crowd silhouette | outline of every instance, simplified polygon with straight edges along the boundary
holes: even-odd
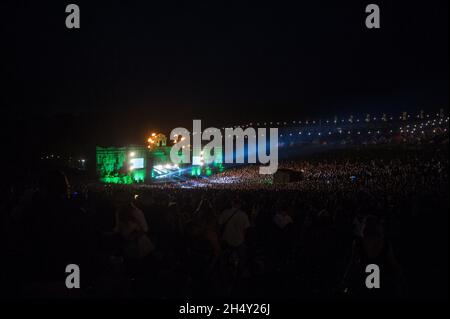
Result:
[[[145,298],[157,300],[188,298],[239,298],[307,299],[312,298],[381,298],[446,297],[448,293],[444,279],[448,263],[448,142],[437,145],[406,148],[386,147],[364,150],[349,150],[281,163],[281,167],[304,172],[304,181],[290,184],[274,184],[269,177],[261,177],[254,166],[231,168],[223,173],[202,181],[201,187],[176,185],[130,186],[91,184],[70,185],[66,176],[58,171],[48,171],[33,185],[21,189],[9,188],[3,192],[2,219],[4,250],[2,266],[3,293],[6,297],[55,298]],[[69,291],[64,287],[65,269],[68,264],[80,265],[82,288],[76,291]],[[368,290],[365,284],[367,264],[377,264],[382,271],[381,290]]]

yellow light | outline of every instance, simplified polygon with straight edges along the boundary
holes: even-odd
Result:
[[[156,133],[152,133],[152,137],[155,137],[156,135]]]

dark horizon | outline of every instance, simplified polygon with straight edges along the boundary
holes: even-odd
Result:
[[[261,2],[254,4],[248,2],[180,4],[169,2],[162,4],[117,1],[97,2],[76,1],[81,10],[81,30],[65,29],[65,3],[3,1],[0,5],[2,16],[2,46],[6,55],[1,63],[6,85],[1,96],[0,113],[7,122],[2,129],[7,145],[12,149],[18,147],[16,141],[32,139],[31,146],[37,149],[67,143],[73,148],[97,142],[103,145],[116,145],[142,142],[149,131],[154,130],[169,133],[171,129],[180,126],[190,127],[193,119],[201,119],[206,124],[220,127],[262,121],[283,121],[340,116],[389,113],[448,110],[448,1],[436,1],[434,5],[423,6],[410,1],[377,1],[381,9],[381,30],[369,30],[364,27],[366,2],[349,0],[345,5],[323,1],[297,4]]]
[[[364,27],[366,2],[362,1],[346,2],[345,6],[326,2],[297,4],[260,2],[256,5],[245,2],[224,5],[207,3],[178,5],[174,2],[158,5],[146,3],[112,1],[91,3],[78,0],[81,11],[81,30],[65,29],[65,3],[57,5],[47,2],[2,3],[3,43],[7,56],[2,63],[8,88],[2,96],[2,109],[37,110],[41,113],[79,113],[85,111],[109,111],[146,110],[150,113],[162,108],[191,117],[213,118],[219,109],[228,120],[244,115],[238,112],[243,109],[268,118],[284,110],[292,114],[324,113],[340,111],[347,105],[363,105],[376,102],[382,107],[389,108],[398,103],[407,108],[416,107],[431,109],[448,106],[448,1],[436,1],[436,5],[423,6],[410,1],[377,1],[381,9],[382,29],[370,31]]]

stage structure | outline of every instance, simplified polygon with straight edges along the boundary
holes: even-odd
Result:
[[[97,172],[101,182],[109,184],[131,184],[148,183],[186,180],[188,178],[203,177],[224,171],[224,167],[221,162],[222,152],[219,150],[218,158],[210,165],[206,164],[213,155],[201,153],[201,157],[188,159],[182,157],[182,152],[179,153],[181,163],[177,165],[173,164],[170,158],[171,146],[167,146],[167,138],[162,134],[152,134],[148,141],[148,146],[134,145],[119,148],[113,147],[96,147],[96,156]]]
[[[144,146],[130,146],[119,148],[110,147],[108,148],[96,147],[96,157],[97,171],[100,177],[101,182],[115,184],[123,184],[144,183],[148,174],[147,170],[148,166],[148,149]]]

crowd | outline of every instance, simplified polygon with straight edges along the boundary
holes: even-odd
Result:
[[[281,167],[304,172],[304,181],[285,185],[276,184],[271,177],[261,177],[256,166],[232,168],[219,175],[191,183],[143,187],[94,185],[72,188],[64,174],[57,171],[48,172],[26,190],[6,189],[2,195],[2,222],[4,250],[2,266],[2,295],[6,297],[69,297],[102,298],[106,297],[166,299],[183,298],[269,298],[273,299],[338,298],[379,298],[448,297],[448,258],[448,143],[437,146],[403,149],[349,150],[281,163]],[[69,264],[80,265],[82,289],[70,292],[65,286],[65,267]],[[376,263],[381,269],[381,290],[370,290],[365,287],[366,267]]]

